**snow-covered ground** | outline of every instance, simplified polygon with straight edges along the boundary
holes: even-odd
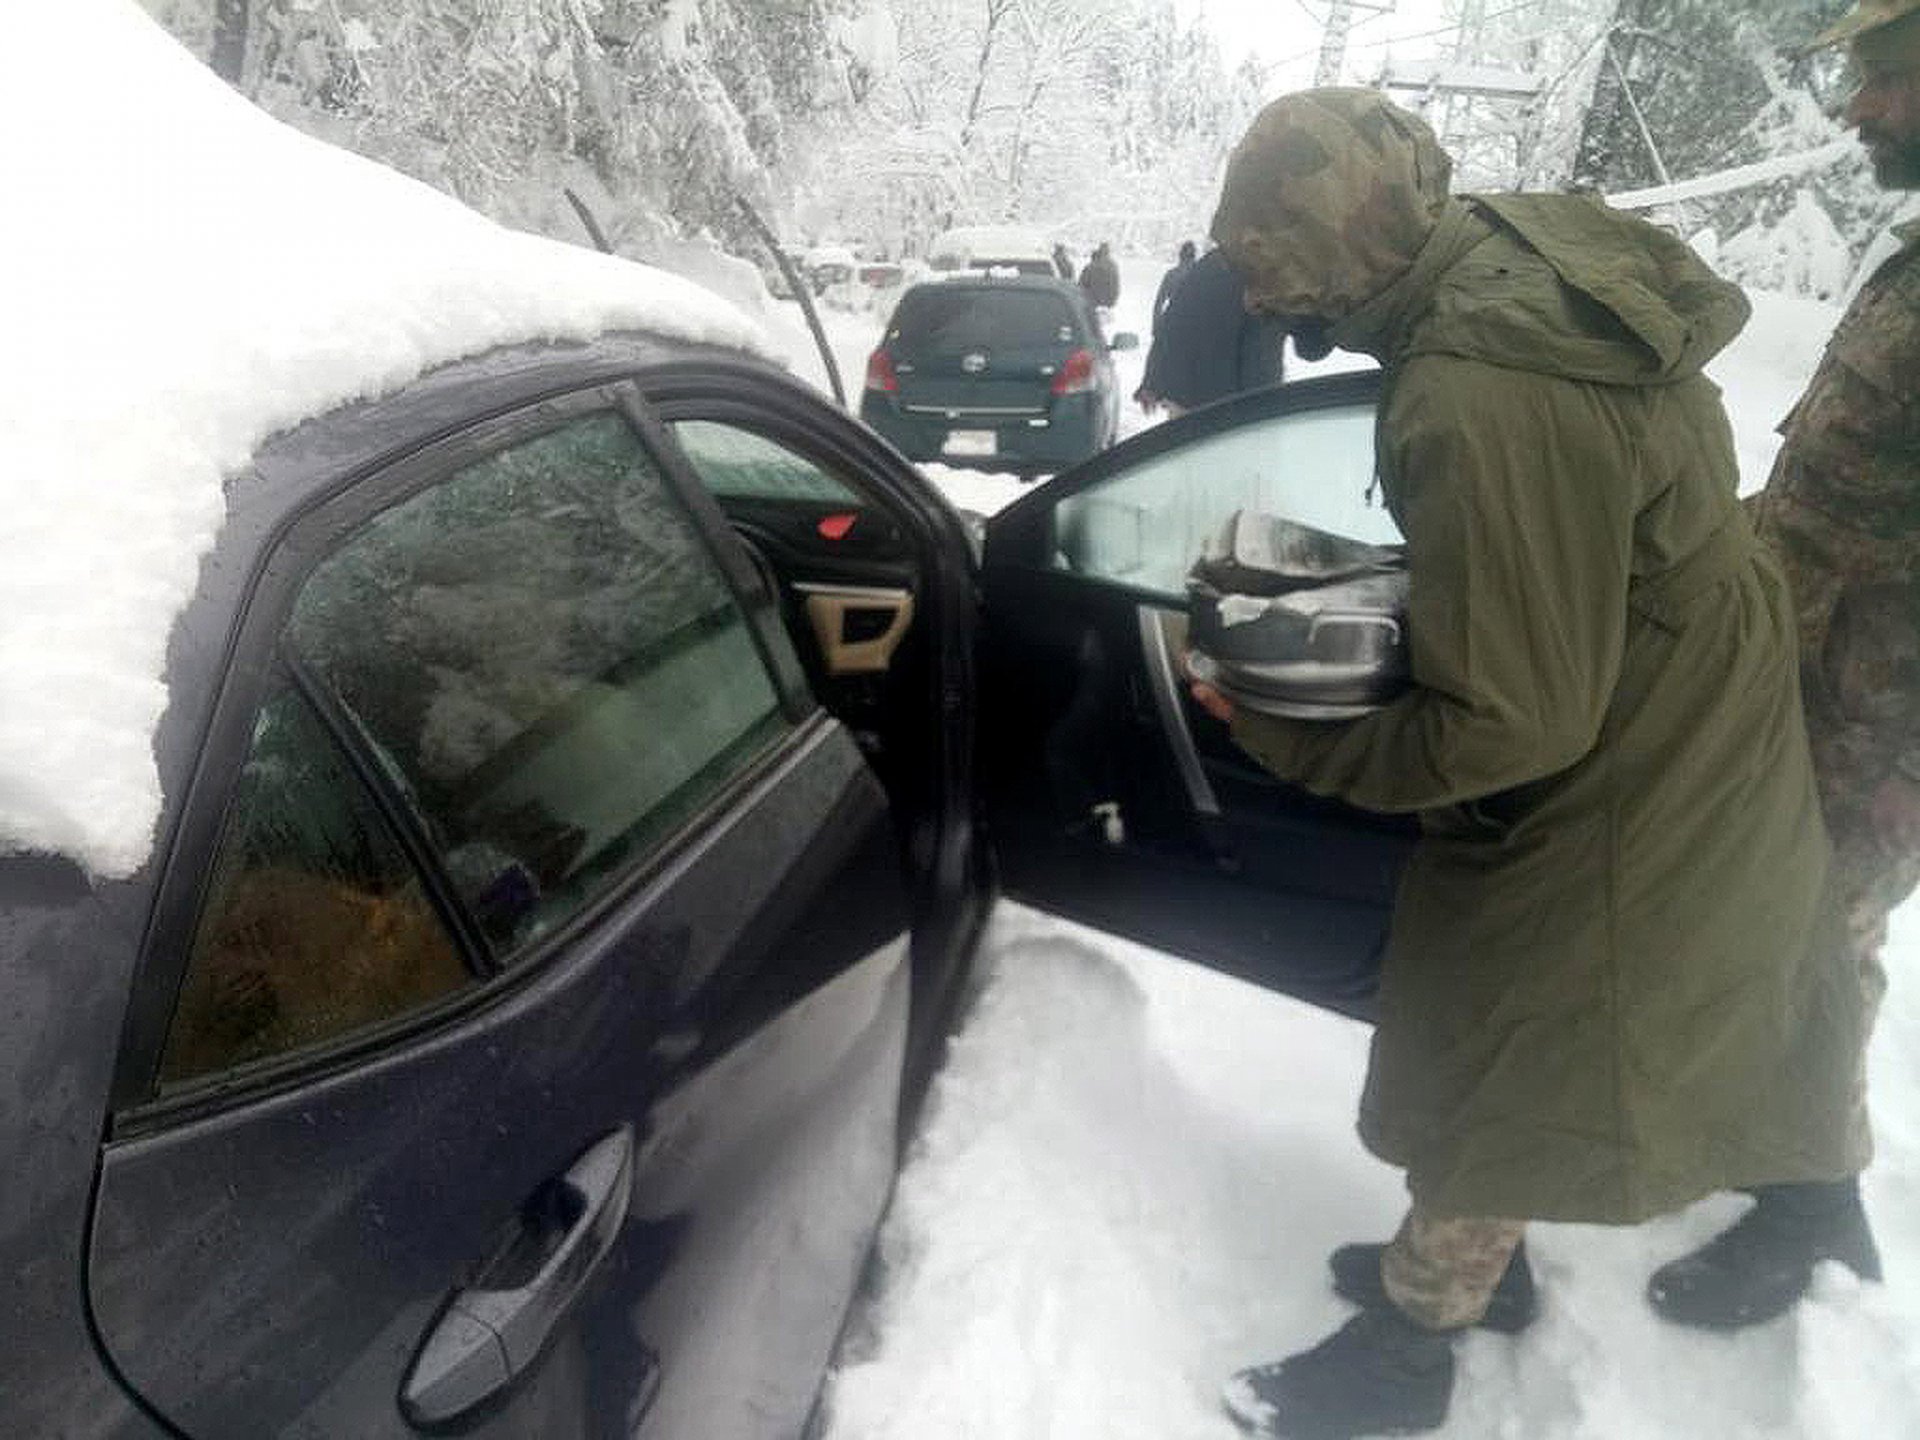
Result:
[[[825,1440],[1228,1440],[1239,1433],[1218,1407],[1218,1385],[1233,1369],[1310,1345],[1351,1313],[1328,1289],[1324,1256],[1338,1242],[1388,1236],[1404,1206],[1398,1173],[1365,1156],[1352,1132],[1368,1037],[1363,1026],[1098,933],[1007,904],[987,935],[980,997],[935,1089],[882,1239],[883,1284],[859,1317],[829,1392]],[[1826,1266],[1809,1301],[1781,1320],[1733,1337],[1688,1332],[1660,1321],[1641,1298],[1647,1273],[1720,1229],[1746,1202],[1725,1195],[1639,1228],[1536,1225],[1529,1243],[1543,1291],[1543,1317],[1518,1339],[1476,1332],[1463,1342],[1454,1410],[1442,1436],[1470,1440],[1857,1440],[1920,1436],[1920,900],[1897,914],[1888,959],[1893,981],[1870,1061],[1878,1156],[1865,1185],[1890,1278],[1868,1288]],[[1836,312],[1817,303],[1760,295],[1749,331],[1714,368],[1736,426],[1746,490],[1759,485],[1778,442],[1771,429],[1805,381]],[[960,506],[987,511],[1022,489],[1014,479],[932,470]],[[1122,328],[1139,328],[1161,264],[1141,258],[1123,266]],[[834,325],[856,386],[881,317],[855,325]]]
[[[987,941],[985,990],[939,1082],[882,1240],[886,1279],[830,1389],[828,1440],[1225,1440],[1237,1434],[1215,1397],[1233,1368],[1299,1350],[1352,1313],[1328,1290],[1324,1257],[1338,1242],[1389,1236],[1404,1204],[1397,1173],[1365,1156],[1351,1132],[1367,1046],[1364,1026],[1029,910],[1003,905]],[[1535,1225],[1529,1242],[1545,1305],[1539,1322],[1517,1339],[1476,1332],[1464,1341],[1453,1416],[1442,1435],[1460,1440],[1872,1440],[1920,1435],[1920,991],[1920,905],[1900,914],[1890,961],[1896,980],[1876,1038],[1871,1071],[1880,1153],[1866,1185],[1890,1281],[1864,1288],[1838,1267],[1824,1267],[1813,1297],[1785,1319],[1731,1338],[1686,1331],[1659,1321],[1640,1296],[1649,1270],[1716,1232],[1745,1202],[1722,1196],[1640,1228]]]

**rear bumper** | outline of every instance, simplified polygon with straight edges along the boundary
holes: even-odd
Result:
[[[1083,460],[1112,441],[1106,398],[1088,393],[1058,397],[1044,416],[1011,418],[956,410],[934,413],[908,412],[892,397],[877,391],[863,391],[860,417],[911,460],[994,470],[1055,470]],[[991,431],[996,439],[991,455],[947,453],[948,436],[953,433]]]

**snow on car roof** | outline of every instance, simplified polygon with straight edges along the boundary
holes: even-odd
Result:
[[[930,246],[929,253],[933,257],[950,256],[964,258],[974,256],[1014,257],[1021,256],[1050,258],[1052,246],[1039,232],[1018,226],[986,225],[953,228],[941,233]]]
[[[0,64],[0,183],[10,210],[0,236],[0,313],[7,317],[8,362],[0,412],[0,852],[56,852],[107,878],[129,875],[147,859],[161,800],[152,742],[164,706],[166,641],[224,516],[223,483],[268,435],[344,403],[390,391],[428,369],[505,343],[582,338],[631,328],[768,353],[755,324],[706,290],[651,268],[504,229],[427,186],[283,126],[235,94],[127,0],[63,0],[18,8]]]

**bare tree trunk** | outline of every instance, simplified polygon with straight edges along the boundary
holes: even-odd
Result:
[[[214,0],[212,46],[208,64],[212,70],[230,85],[239,88],[243,79],[250,19],[250,0]]]
[[[974,83],[959,137],[959,147],[964,152],[969,148],[975,126],[980,116],[998,26],[1009,10],[1011,0],[986,0],[986,23],[982,34],[980,50]]]

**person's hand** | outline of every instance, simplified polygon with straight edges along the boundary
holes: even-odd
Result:
[[[1205,682],[1195,680],[1190,683],[1190,691],[1195,702],[1210,715],[1224,724],[1231,724],[1237,711],[1234,702],[1213,686]]]
[[[1198,678],[1191,663],[1192,651],[1182,652],[1180,666],[1184,678],[1189,682],[1192,698],[1210,715],[1224,724],[1231,724],[1236,708],[1232,700],[1211,684]]]
[[[1160,397],[1142,386],[1134,392],[1133,400],[1143,412],[1150,414],[1161,404]]]
[[[1897,771],[1881,782],[1869,800],[1869,815],[1873,833],[1883,850],[1894,856],[1911,856],[1920,853],[1920,782]]]

